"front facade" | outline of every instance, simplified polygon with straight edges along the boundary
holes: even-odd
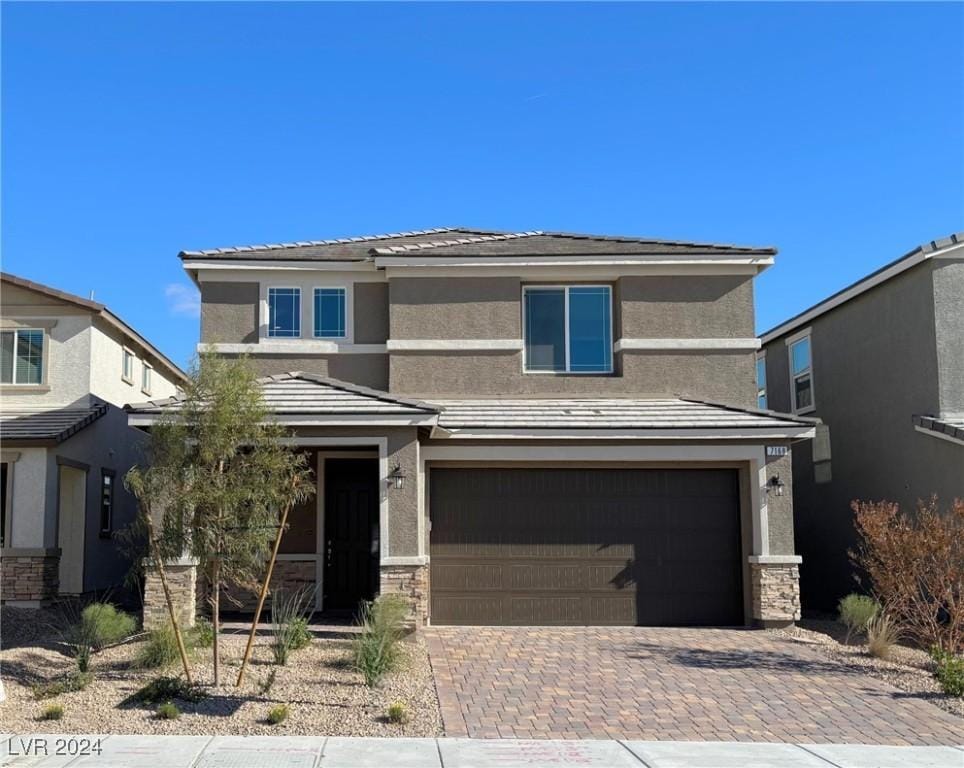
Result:
[[[818,417],[823,422],[811,444],[793,452],[795,540],[807,566],[801,574],[804,607],[832,611],[841,597],[858,589],[847,553],[856,543],[850,504],[854,500],[892,500],[908,511],[936,493],[943,505],[964,496],[964,234],[958,234],[920,247],[761,336],[759,394],[772,409]]]
[[[123,474],[141,458],[144,435],[128,426],[123,406],[146,396],[173,396],[186,376],[147,341],[100,304],[4,273],[0,277],[0,442],[0,529],[2,533],[0,598],[5,603],[32,607],[66,595],[79,595],[121,585],[130,566],[114,535],[130,523],[136,512],[134,501],[123,487]]]
[[[202,292],[201,350],[249,357],[263,376],[266,401],[292,430],[292,448],[309,452],[317,473],[318,495],[296,512],[283,544],[278,584],[317,584],[318,610],[350,610],[377,593],[400,592],[410,597],[416,621],[440,624],[616,624],[734,625],[791,622],[799,613],[791,495],[791,446],[814,435],[813,420],[756,410],[753,277],[772,262],[774,250],[555,233],[443,229],[393,235],[182,253],[183,264]],[[168,404],[158,401],[131,409],[131,424],[147,427]]]

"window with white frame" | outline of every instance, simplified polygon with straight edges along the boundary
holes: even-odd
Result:
[[[525,346],[525,371],[535,373],[612,373],[612,349],[611,288],[606,285],[581,285],[577,286],[526,286],[523,291],[523,306]]]
[[[811,346],[809,331],[805,334],[788,342],[789,354],[791,401],[795,413],[811,410],[815,407],[814,397]]]
[[[756,373],[757,395],[757,405],[759,409],[767,410],[768,406],[766,376],[766,357],[765,352],[760,352],[756,358]]]
[[[102,468],[101,477],[100,514],[99,533],[102,538],[107,538],[111,536],[113,525],[114,490],[115,478],[115,471]]]
[[[142,366],[142,376],[141,389],[144,394],[151,394],[153,367],[147,363],[145,361]]]
[[[346,288],[315,288],[313,297],[314,337],[319,338],[346,338]]]
[[[122,380],[129,384],[133,384],[133,376],[134,362],[135,358],[133,352],[125,347],[122,350]]]
[[[301,288],[277,287],[270,287],[268,291],[268,313],[267,336],[275,338],[297,338],[301,336]]]
[[[40,329],[19,329],[0,332],[0,384],[39,385],[43,383],[44,345],[44,331]]]

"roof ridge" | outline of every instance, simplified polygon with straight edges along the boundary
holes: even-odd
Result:
[[[421,230],[414,230],[390,233],[294,242],[233,246],[219,248],[198,250],[184,250],[179,253],[180,258],[266,250],[275,250],[336,245],[344,245],[371,242],[387,239],[406,237],[416,237],[460,230],[465,231],[475,231],[459,227],[440,227]]]
[[[372,248],[371,253],[382,255],[390,255],[420,250],[426,250],[441,247],[511,240],[546,234],[538,230],[532,231],[516,232],[493,234],[482,234],[472,237],[458,238],[416,243],[409,245],[381,247]]]
[[[302,371],[296,371],[258,379],[259,382],[279,381],[297,379],[319,383],[349,392],[362,395],[391,403],[404,405],[422,410],[431,413],[438,413],[438,409],[430,404],[419,400],[397,397],[389,393],[360,385],[329,377]]]

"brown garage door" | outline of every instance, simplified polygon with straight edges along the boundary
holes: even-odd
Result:
[[[512,625],[735,625],[744,623],[737,471],[728,469],[435,469],[430,470],[431,542],[431,621],[435,624]]]

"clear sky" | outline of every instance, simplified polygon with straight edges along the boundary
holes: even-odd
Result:
[[[4,270],[86,296],[91,292],[181,364],[190,358],[198,338],[197,301],[175,255],[182,249],[322,238],[452,225],[510,229],[553,229],[778,246],[777,263],[756,282],[758,331],[777,323],[925,241],[964,229],[964,4],[425,4],[2,4],[2,258]]]

